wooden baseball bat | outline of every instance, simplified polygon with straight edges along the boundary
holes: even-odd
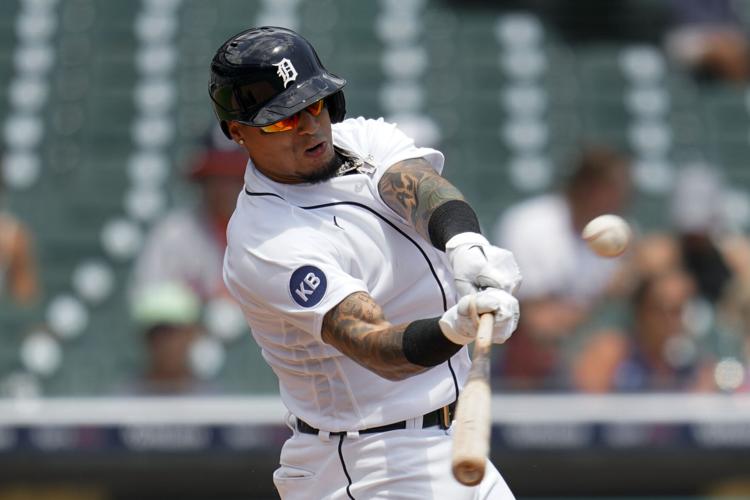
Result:
[[[472,363],[467,382],[458,399],[453,442],[452,470],[455,478],[464,485],[471,486],[480,483],[484,476],[486,460],[488,456],[491,424],[490,413],[491,392],[489,383],[490,351],[492,340],[493,313],[481,314],[473,351]]]

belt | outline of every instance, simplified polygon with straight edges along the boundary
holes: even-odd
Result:
[[[441,429],[449,429],[454,416],[456,403],[454,402],[450,404],[423,415],[422,420],[422,428],[427,428],[439,425]],[[407,429],[407,421],[401,421],[390,424],[359,430],[358,434],[365,434],[383,432],[402,429]],[[304,433],[317,435],[320,431],[297,417],[297,431]],[[331,436],[346,435],[347,431],[339,431],[337,432],[330,432]]]

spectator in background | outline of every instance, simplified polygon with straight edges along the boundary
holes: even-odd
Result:
[[[496,225],[494,243],[513,252],[525,279],[518,293],[523,313],[518,329],[521,334],[503,349],[504,358],[499,365],[502,383],[513,389],[560,388],[563,365],[561,346],[569,336],[589,319],[602,296],[616,290],[616,276],[622,263],[620,259],[606,259],[596,256],[579,236],[587,221],[605,213],[622,213],[628,205],[631,188],[629,161],[613,150],[597,147],[583,150],[574,170],[562,192],[542,195],[522,202],[505,212]]]
[[[248,156],[238,148],[224,149],[209,147],[197,156],[188,174],[189,179],[198,187],[200,196],[199,204],[194,207],[177,207],[152,228],[142,251],[134,266],[133,287],[136,291],[146,285],[167,281],[178,281],[187,285],[205,302],[218,296],[228,295],[225,290],[222,275],[223,258],[226,245],[226,228],[243,185],[243,177]]]
[[[643,278],[632,295],[633,324],[627,333],[617,333],[612,331],[591,337],[576,356],[573,369],[573,386],[580,391],[598,393],[607,392],[656,391],[710,391],[715,389],[713,373],[714,361],[698,349],[685,321],[685,311],[695,292],[694,283],[688,274],[678,269],[667,269]]]
[[[38,267],[33,248],[33,241],[30,231],[20,220],[0,205],[0,297],[8,294],[15,303],[22,305],[30,305],[35,302],[39,295],[38,272]],[[0,176],[0,196],[2,196],[2,176]]]
[[[739,229],[741,225],[726,208],[727,189],[717,167],[703,164],[694,164],[680,168],[670,204],[671,231],[656,232],[645,236],[638,243],[634,252],[634,269],[644,278],[672,268],[681,269],[690,277],[695,287],[693,306],[690,310],[692,328],[702,340],[700,346],[704,353],[719,359],[735,360],[747,364],[750,359],[745,359],[744,349],[748,330],[743,318],[750,287],[750,242]],[[725,370],[717,366],[716,383],[723,390],[732,390],[733,384],[742,382],[721,375]]]
[[[637,267],[640,273],[647,275],[664,268],[677,267],[684,268],[691,276],[697,285],[697,294],[713,306],[720,302],[732,281],[750,282],[750,245],[746,237],[732,227],[723,205],[726,193],[724,182],[715,167],[697,164],[684,167],[679,172],[670,204],[671,232],[651,233],[639,242],[636,254]]]
[[[182,284],[174,282],[165,282],[142,287],[132,301],[132,317],[145,344],[145,364],[143,373],[128,383],[125,392],[137,395],[184,395],[204,392],[208,390],[193,374],[190,361],[190,350],[193,343],[201,333],[200,316],[201,306],[199,298],[188,288]]]
[[[670,0],[671,26],[665,37],[665,44],[668,54],[695,74],[701,80],[720,80],[736,82],[746,82],[750,76],[750,47],[745,30],[731,0]]]

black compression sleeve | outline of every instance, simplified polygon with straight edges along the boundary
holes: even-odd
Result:
[[[413,364],[426,367],[431,367],[440,364],[449,359],[464,346],[452,343],[444,336],[438,324],[439,318],[416,320],[408,325],[405,330],[403,336],[402,346],[406,359]]]
[[[480,233],[481,231],[478,219],[475,212],[468,203],[462,200],[450,200],[437,207],[431,214],[428,225],[428,232],[432,245],[441,251],[445,251],[445,246],[448,240],[457,234],[465,232],[473,232]]]

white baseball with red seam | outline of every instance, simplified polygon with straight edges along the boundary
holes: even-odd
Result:
[[[622,218],[616,215],[610,214],[606,214],[597,217],[590,221],[584,228],[582,232],[582,236],[592,250],[598,255],[604,257],[615,257],[624,253],[628,246],[632,237],[632,232],[627,222]]]

